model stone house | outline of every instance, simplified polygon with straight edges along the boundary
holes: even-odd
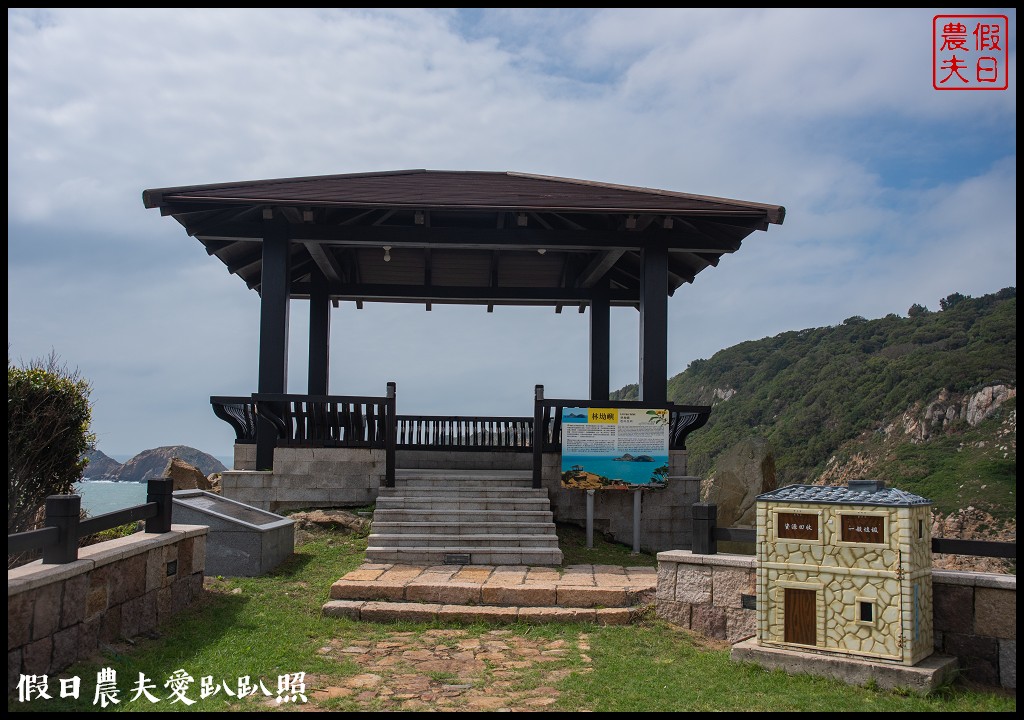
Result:
[[[930,500],[870,480],[862,480],[838,487],[795,485],[768,492],[757,497],[757,639],[760,644],[914,665],[933,653],[930,514]]]

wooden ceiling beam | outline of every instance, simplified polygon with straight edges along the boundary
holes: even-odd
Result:
[[[330,248],[320,243],[303,243],[310,256],[327,279],[332,282],[341,282],[344,278],[345,272],[334,256]]]
[[[446,301],[467,302],[475,301],[480,304],[513,303],[521,301],[566,305],[592,302],[594,291],[576,288],[439,286],[427,288],[419,285],[337,283],[328,283],[328,294],[339,299],[393,300],[415,302],[442,302]],[[611,300],[616,303],[631,303],[637,300],[636,292],[628,289],[612,291]],[[309,295],[311,285],[306,282],[296,282],[291,285],[292,294],[300,297]]]
[[[602,278],[616,263],[626,251],[623,249],[611,249],[598,254],[580,274],[577,284],[582,287],[591,287]]]
[[[336,245],[403,245],[424,247],[428,246],[470,249],[486,249],[496,247],[525,250],[552,249],[579,251],[614,249],[637,250],[649,247],[655,247],[694,252],[731,253],[738,249],[740,241],[729,237],[716,238],[702,234],[660,229],[628,233],[606,230],[550,230],[531,227],[517,227],[505,230],[474,228],[455,228],[380,226],[327,226],[305,223],[289,227],[292,239],[306,243],[321,242]],[[255,222],[247,223],[237,222],[209,228],[196,236],[202,240],[243,241],[261,242],[268,229],[265,223]]]

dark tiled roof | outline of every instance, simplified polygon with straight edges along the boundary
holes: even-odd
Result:
[[[807,503],[864,505],[877,506],[907,506],[930,505],[931,501],[923,497],[894,488],[883,488],[875,490],[853,490],[844,486],[790,485],[758,496],[756,501],[781,501]]]
[[[424,208],[506,208],[518,210],[540,210],[696,213],[749,213],[764,215],[768,222],[782,224],[786,212],[782,206],[647,188],[513,172],[444,171],[408,170],[402,171],[275,179],[145,190],[144,197],[146,207],[155,207],[168,201],[188,199],[243,203],[290,203],[299,205],[404,206]]]

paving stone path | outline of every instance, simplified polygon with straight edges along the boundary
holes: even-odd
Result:
[[[554,686],[572,673],[587,673],[591,671],[589,635],[582,633],[572,639],[526,638],[504,629],[490,630],[480,634],[458,629],[435,629],[422,632],[393,632],[384,639],[353,644],[339,639],[320,649],[320,656],[357,663],[361,672],[343,679],[333,678],[330,685],[324,686],[326,678],[308,677],[306,683],[312,692],[305,709],[341,709],[383,711],[542,711],[558,702],[559,692]],[[343,699],[339,704],[330,702],[334,698]]]

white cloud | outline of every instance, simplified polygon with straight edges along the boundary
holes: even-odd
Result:
[[[122,454],[177,441],[227,455],[231,431],[208,411],[209,394],[249,394],[255,383],[259,300],[171,220],[141,206],[142,189],[185,184],[410,168],[524,171],[785,204],[787,222],[750,236],[741,250],[678,291],[670,304],[670,373],[735,342],[859,316],[878,316],[959,292],[977,295],[1015,284],[1015,92],[940,93],[931,89],[930,10],[495,9],[490,11],[249,9],[8,10],[9,343],[16,358],[57,351],[94,381],[101,446]],[[527,412],[534,382],[561,396],[586,394],[587,316],[530,309],[382,306],[357,311],[349,304],[333,312],[332,391],[377,393],[393,378],[409,412]],[[612,385],[637,381],[637,313],[613,312]],[[294,304],[290,384],[304,389],[305,305]]]

